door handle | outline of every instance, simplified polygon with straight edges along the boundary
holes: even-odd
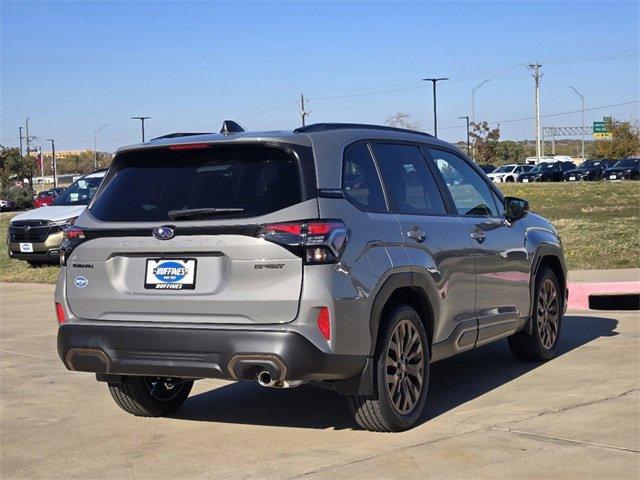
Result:
[[[412,239],[420,243],[424,242],[426,238],[426,234],[423,230],[416,226],[415,225],[412,229],[407,232],[407,236]]]
[[[479,243],[483,243],[486,238],[486,237],[485,233],[479,231],[475,231],[471,233],[471,238],[475,240]]]

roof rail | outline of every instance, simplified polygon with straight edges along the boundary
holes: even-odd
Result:
[[[378,130],[412,134],[432,137],[434,136],[425,132],[387,126],[366,124],[348,123],[317,123],[295,129],[293,133],[301,133],[318,132],[334,130],[351,129],[357,129]]]
[[[211,132],[175,132],[177,133],[172,133],[157,137],[154,138],[148,141],[153,141],[162,139],[166,139],[184,137],[199,135],[205,135],[213,133]]]

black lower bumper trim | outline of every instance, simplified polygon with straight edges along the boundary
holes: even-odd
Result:
[[[360,375],[366,363],[367,356],[329,354],[321,351],[311,342],[299,333],[291,331],[267,331],[119,326],[67,324],[60,326],[58,333],[58,354],[68,369],[103,374],[165,376],[191,378],[254,379],[258,371],[267,369],[274,379],[285,380],[336,380],[352,378]]]

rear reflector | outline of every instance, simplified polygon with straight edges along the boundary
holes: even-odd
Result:
[[[322,334],[327,340],[331,340],[331,327],[330,316],[329,311],[327,307],[322,307],[318,314],[317,322],[318,328]]]
[[[64,310],[61,304],[57,303],[55,303],[56,312],[57,318],[57,320],[59,324],[63,324],[65,322],[66,318]]]

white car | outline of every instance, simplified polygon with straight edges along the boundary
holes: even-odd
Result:
[[[520,174],[527,172],[533,169],[535,167],[532,165],[507,164],[500,167],[495,170],[487,175],[492,181],[497,183],[502,182],[516,182]]]
[[[37,265],[45,263],[58,263],[60,245],[63,238],[62,231],[74,222],[90,202],[105,176],[106,171],[98,171],[80,178],[60,194],[51,206],[33,209],[17,215],[11,219],[7,240],[9,258],[25,260],[32,265]]]

